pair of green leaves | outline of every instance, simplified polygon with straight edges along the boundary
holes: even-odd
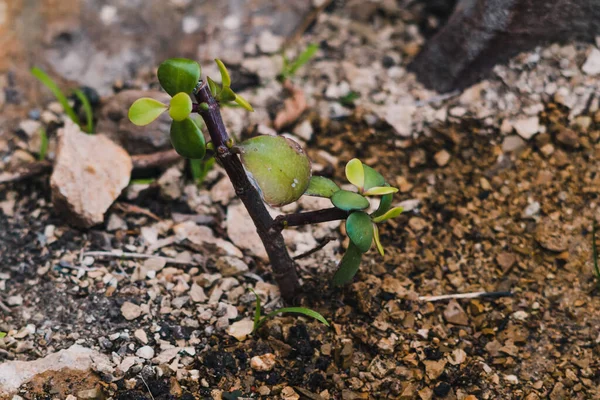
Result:
[[[305,194],[310,195],[330,198],[334,206],[351,213],[346,220],[346,231],[350,239],[350,244],[333,279],[335,285],[342,285],[350,281],[358,271],[362,255],[370,249],[374,242],[379,252],[383,256],[384,251],[379,238],[379,231],[376,224],[397,216],[402,212],[402,208],[398,207],[391,209],[393,194],[399,190],[389,186],[381,174],[357,159],[352,159],[346,166],[345,170],[348,181],[356,187],[358,192],[343,190],[327,178],[319,177],[313,177]],[[363,211],[371,205],[366,196],[382,196],[378,209],[370,215]]]
[[[231,80],[229,73],[227,69],[221,60],[215,59],[221,75],[221,85],[218,84],[208,76],[207,79],[207,83],[212,94],[219,103],[224,104],[235,102],[240,107],[252,112],[254,111],[253,107],[241,96],[237,94],[230,88]]]
[[[173,58],[165,61],[158,67],[158,78],[162,87],[172,98],[168,106],[152,98],[142,98],[135,101],[130,108],[128,114],[129,118],[135,125],[144,126],[154,121],[167,110],[173,121],[170,130],[170,137],[173,147],[181,156],[192,159],[203,159],[206,152],[206,145],[204,137],[200,129],[190,116],[193,109],[193,103],[190,95],[194,90],[200,79],[201,73],[200,65],[196,61],[180,58]]]

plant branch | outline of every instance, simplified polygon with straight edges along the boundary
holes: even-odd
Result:
[[[237,195],[242,201],[255,225],[272,265],[274,277],[280,289],[283,298],[289,301],[293,299],[300,286],[295,264],[288,252],[281,234],[281,230],[272,229],[274,221],[266,208],[260,195],[249,180],[238,156],[232,152],[228,144],[230,140],[221,116],[218,103],[211,93],[206,82],[202,82],[195,95],[198,103],[207,103],[207,108],[198,110],[204,121],[211,138],[215,152],[215,156],[225,170],[234,188]]]
[[[308,212],[292,214],[282,215],[275,218],[273,226],[273,229],[280,231],[288,227],[307,225],[346,219],[349,214],[348,212],[334,207],[331,208]]]

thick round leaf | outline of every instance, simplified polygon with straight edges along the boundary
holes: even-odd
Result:
[[[401,207],[395,207],[384,214],[380,216],[373,218],[373,222],[377,223],[382,222],[389,219],[394,218],[401,214],[403,212],[403,208]]]
[[[375,217],[376,217],[380,216],[384,214],[390,209],[393,199],[393,194],[390,194],[382,196],[380,203],[376,211],[370,216]]]
[[[358,188],[362,190],[364,186],[365,179],[365,175],[363,165],[361,161],[355,158],[349,161],[346,166],[345,169],[346,176],[349,182],[356,186]]]
[[[327,178],[320,176],[313,176],[310,180],[309,186],[304,194],[307,195],[320,197],[329,198],[336,192],[341,189],[331,180]]]
[[[380,241],[379,230],[376,224],[374,224],[372,225],[373,231],[373,238],[376,245],[377,249],[381,256],[384,256],[384,250],[382,245]]]
[[[182,121],[187,118],[190,114],[192,110],[192,101],[190,97],[187,93],[181,92],[172,97],[170,104],[169,114],[173,120],[178,121]]]
[[[346,230],[349,237],[352,242],[362,253],[366,252],[370,249],[373,239],[373,224],[370,217],[366,213],[359,211],[351,213],[346,222]]]
[[[143,126],[152,122],[162,114],[167,108],[167,106],[157,100],[150,98],[140,98],[133,103],[129,109],[128,116],[132,123],[138,126]]]
[[[361,210],[369,207],[370,204],[368,200],[360,194],[344,190],[339,190],[332,195],[331,200],[334,206],[341,209],[346,211]]]
[[[398,189],[393,187],[387,186],[377,186],[371,188],[363,193],[366,196],[378,196],[382,195],[393,194],[398,192]]]
[[[282,206],[298,200],[305,192],[308,187],[311,176],[311,164],[305,152],[297,142],[284,137],[263,135],[245,141],[237,146],[241,152],[241,159],[248,174],[261,191],[264,201],[273,206]]]
[[[363,163],[364,173],[364,190],[368,190],[371,188],[385,185],[385,180],[383,176],[378,172],[372,168],[364,164]]]
[[[360,251],[354,244],[350,243],[350,244],[339,265],[339,267],[334,276],[332,281],[335,286],[341,286],[351,281],[358,271],[360,265],[362,253]]]
[[[171,142],[177,153],[186,158],[195,159],[200,159],[204,158],[206,151],[206,146],[204,137],[200,129],[192,119],[188,117],[182,121],[173,121],[171,126],[170,135]]]
[[[158,78],[160,83],[163,88],[169,95],[174,96],[178,93],[182,92],[187,93],[192,93],[200,78],[201,72],[200,64],[192,60],[181,58],[172,58],[163,62],[158,69]]]

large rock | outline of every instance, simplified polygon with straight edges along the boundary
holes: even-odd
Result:
[[[67,369],[81,371],[87,371],[92,369],[107,372],[111,369],[111,364],[108,357],[93,350],[78,345],[74,345],[69,348],[47,356],[44,358],[33,361],[11,361],[0,364],[0,396],[8,395],[18,390],[21,386],[29,381],[37,375],[49,371],[59,371],[63,369]]]
[[[163,92],[157,91],[125,90],[109,98],[100,110],[96,131],[105,133],[110,139],[121,145],[131,154],[145,154],[167,149],[171,146],[169,137],[170,127],[172,121],[168,113],[164,113],[154,122],[146,126],[137,126],[130,122],[127,116],[129,108],[134,101],[142,97],[150,97],[166,104],[170,103],[170,96]]]
[[[78,126],[67,120],[65,127],[59,130],[57,156],[56,161],[51,179],[52,201],[56,209],[66,217],[68,222],[76,226],[87,228],[103,222],[105,213],[124,188],[128,185],[132,169],[132,162],[128,153],[122,148],[103,135],[89,135],[81,132]]]
[[[441,92],[466,88],[490,72],[495,64],[504,62],[520,52],[529,50],[547,42],[565,42],[573,40],[593,41],[600,31],[600,7],[597,0],[570,0],[558,1],[536,0],[459,0],[452,15],[445,26],[427,42],[423,50],[409,67],[426,86]],[[438,3],[452,4],[455,0],[437,0]]]

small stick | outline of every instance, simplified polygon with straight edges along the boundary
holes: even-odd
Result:
[[[155,399],[151,391],[142,374],[140,372],[140,375],[139,375],[142,381],[146,387],[150,396],[153,399],[151,400],[155,400]]]
[[[153,255],[126,252],[118,251],[91,251],[83,253],[83,257],[89,256],[94,257],[111,257],[129,259],[157,259],[164,260],[166,263],[184,265],[196,265],[196,263],[189,261],[178,260],[173,258]]]
[[[310,250],[299,255],[293,257],[292,259],[294,260],[298,260],[309,256],[324,248],[327,244],[336,239],[337,238],[333,237],[329,236],[330,237],[325,237],[317,246]]]
[[[452,294],[448,295],[430,296],[419,296],[418,300],[423,301],[427,301],[431,302],[452,299],[463,299],[486,298],[492,298],[509,297],[513,295],[511,292],[472,292],[474,293]]]

